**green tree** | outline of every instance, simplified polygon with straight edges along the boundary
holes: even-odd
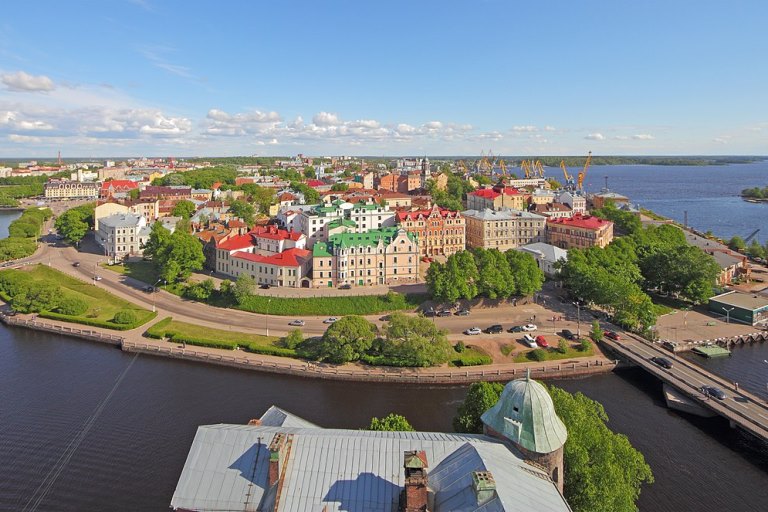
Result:
[[[291,182],[290,187],[300,193],[304,196],[305,202],[307,204],[316,204],[320,202],[320,195],[318,191],[314,189],[303,183],[295,182]]]
[[[143,256],[149,258],[153,259],[165,249],[169,242],[171,236],[171,232],[163,226],[162,222],[156,222],[151,226],[150,235],[143,249]]]
[[[282,344],[285,348],[292,349],[296,349],[304,340],[303,332],[299,329],[294,329],[285,336],[282,340]]]
[[[556,179],[552,178],[548,178],[547,181],[549,184],[551,188],[555,190],[562,189],[562,184]]]
[[[74,244],[78,244],[87,233],[89,229],[88,214],[80,208],[73,208],[63,213],[56,219],[55,224],[57,231],[69,241]]]
[[[306,166],[303,172],[303,176],[308,179],[311,179],[315,177],[315,168],[312,166]]]
[[[316,347],[315,357],[320,360],[339,364],[357,360],[369,350],[376,335],[376,326],[361,316],[349,315],[342,318],[330,325],[324,334],[321,342]]]
[[[173,208],[171,212],[172,216],[180,217],[184,219],[188,219],[192,217],[196,211],[196,205],[192,201],[186,200],[181,200],[176,203]]]
[[[62,297],[58,304],[57,311],[63,315],[78,316],[84,314],[88,309],[88,302],[80,297],[74,296]]]
[[[557,351],[562,354],[564,354],[568,351],[569,347],[569,343],[564,339],[561,338],[558,343]]]
[[[526,357],[530,360],[540,362],[547,360],[547,352],[540,348],[527,352]]]
[[[43,311],[51,311],[57,308],[60,302],[61,298],[60,290],[53,284],[46,282],[42,282],[30,281],[27,286],[17,290],[16,294],[11,297],[11,306],[14,311],[25,313],[35,313]]]
[[[211,296],[215,289],[215,282],[211,279],[205,279],[203,281],[186,286],[184,290],[184,296],[197,301],[205,301]]]
[[[112,320],[115,324],[128,325],[135,323],[137,320],[137,315],[135,311],[128,309],[122,309],[115,314]]]
[[[249,227],[254,225],[254,218],[256,211],[254,205],[242,200],[235,200],[229,204],[229,212],[236,217],[242,219]]]
[[[515,280],[507,260],[503,254],[496,249],[474,249],[472,252],[476,261],[478,272],[477,286],[479,294],[492,299],[509,297],[513,295],[516,289]]]
[[[531,254],[515,250],[509,250],[504,253],[511,272],[514,277],[515,288],[514,293],[523,296],[529,296],[540,291],[542,289],[545,279],[544,274],[538,266],[537,262]]]
[[[237,279],[231,287],[231,290],[235,300],[238,305],[242,305],[254,292],[256,285],[255,280],[250,275],[244,274],[240,274]]]
[[[604,335],[598,320],[594,320],[592,323],[592,327],[591,329],[590,336],[593,341],[598,343],[602,340]]]
[[[746,244],[743,238],[739,236],[733,236],[728,242],[728,247],[732,250],[740,252],[744,252],[746,249]]]
[[[392,413],[381,419],[373,417],[370,424],[366,430],[375,431],[413,431],[415,430],[404,416],[393,413]]]
[[[348,190],[350,186],[346,183],[340,182],[332,185],[331,189],[332,191],[343,192]]]
[[[380,342],[376,351],[399,366],[431,366],[444,363],[448,360],[452,349],[446,337],[446,331],[437,328],[435,324],[427,319],[422,317],[407,316],[402,313],[393,313],[385,327],[385,337]]]
[[[498,400],[503,389],[503,385],[499,383],[482,382],[478,382],[470,385],[466,396],[463,402],[459,407],[456,416],[453,420],[453,427],[456,432],[463,433],[482,433],[483,429],[483,425],[480,419],[481,415],[487,410],[491,408]]]
[[[154,257],[154,261],[160,271],[161,277],[170,283],[186,280],[193,271],[201,270],[205,261],[202,245],[197,238],[183,231],[177,230],[172,233],[167,242]]]
[[[426,279],[427,285],[433,297],[439,300],[454,301],[459,298],[470,299],[474,298],[478,292],[477,282],[478,278],[478,270],[474,258],[470,252],[460,251],[449,256],[445,264],[438,262],[433,262],[427,272]]]
[[[750,244],[747,248],[746,252],[749,257],[754,258],[764,258],[766,254],[764,249],[757,240],[758,239],[753,239]]]
[[[140,196],[140,190],[137,188],[128,191],[128,198],[131,200],[138,200]]]

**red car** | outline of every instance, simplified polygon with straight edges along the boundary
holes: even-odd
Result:
[[[620,336],[616,332],[610,331],[605,331],[604,334],[604,336],[608,338],[616,341],[620,340]]]
[[[548,348],[549,346],[547,341],[543,335],[540,335],[535,338],[536,344],[540,347],[544,348]]]

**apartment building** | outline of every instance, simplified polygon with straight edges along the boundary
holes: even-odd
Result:
[[[88,199],[96,199],[99,197],[100,183],[94,182],[82,182],[70,180],[64,180],[52,179],[44,184],[44,195],[46,199],[57,200]]]
[[[555,218],[547,220],[547,233],[548,243],[564,249],[576,248],[581,249],[591,247],[606,247],[613,239],[613,222],[595,217],[575,214],[570,218]]]
[[[416,235],[419,242],[420,256],[425,257],[448,256],[466,248],[465,221],[460,212],[447,209],[434,205],[430,210],[402,211],[397,213],[397,224],[408,232]]]
[[[143,254],[143,245],[148,241],[151,231],[145,217],[129,213],[117,213],[99,219],[96,241],[103,248],[105,256],[115,260],[121,260],[129,256],[135,256]]]
[[[334,221],[351,221],[344,223],[348,230],[360,233],[373,229],[378,229],[395,226],[395,211],[390,211],[389,206],[371,202],[348,203],[340,201],[335,201],[329,206],[316,206],[311,209],[302,211],[293,221],[295,228],[307,237],[307,246],[312,247],[317,241],[326,241],[329,235],[327,225]]]
[[[470,248],[498,249],[503,252],[523,245],[546,240],[546,227],[547,217],[526,211],[509,209],[495,210],[487,208],[483,210],[470,210],[462,212],[466,225],[466,245]]]
[[[516,188],[507,186],[501,183],[491,188],[479,189],[467,194],[467,209],[480,211],[485,209],[498,210],[504,208],[508,208],[516,210],[525,210],[528,206],[530,195]]]

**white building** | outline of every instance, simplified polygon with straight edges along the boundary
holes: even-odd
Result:
[[[129,213],[117,213],[100,219],[98,229],[96,233],[96,240],[103,248],[106,256],[118,260],[128,257],[142,254],[144,245],[148,240],[151,231],[145,217]]]
[[[559,274],[555,264],[559,261],[567,262],[567,250],[562,249],[553,245],[539,242],[518,247],[517,250],[531,254],[537,262],[537,264],[548,278],[555,278]]]
[[[347,232],[362,233],[376,229],[396,226],[395,211],[390,211],[388,206],[375,203],[368,203],[360,202],[356,204],[336,201],[329,206],[317,206],[309,210],[304,210],[294,220],[292,228],[303,233],[307,238],[307,246],[312,247],[317,241],[327,241],[328,237],[327,225],[335,221],[344,225]]]
[[[44,184],[44,193],[46,199],[57,199],[61,200],[76,199],[99,199],[100,183],[90,182],[82,183],[82,182],[67,180],[50,180]]]
[[[571,209],[573,214],[586,214],[586,199],[584,195],[578,192],[566,191],[561,191],[555,198],[556,202],[568,205]]]

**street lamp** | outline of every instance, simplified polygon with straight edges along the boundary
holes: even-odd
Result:
[[[161,278],[160,278],[153,284],[151,293],[152,293],[153,302],[152,307],[152,312],[156,312],[156,294],[157,292],[156,287],[159,282],[162,281],[167,285],[167,281]]]
[[[265,335],[269,337],[268,321],[269,315],[268,313],[269,309],[269,305],[271,301],[270,297],[267,302],[267,306],[265,314]]]
[[[580,338],[580,315],[581,299],[580,298],[575,302],[572,303],[577,307],[577,339]]]
[[[722,305],[722,309],[726,312],[726,323],[729,323],[729,318],[730,312],[736,307],[727,308],[723,306]]]

